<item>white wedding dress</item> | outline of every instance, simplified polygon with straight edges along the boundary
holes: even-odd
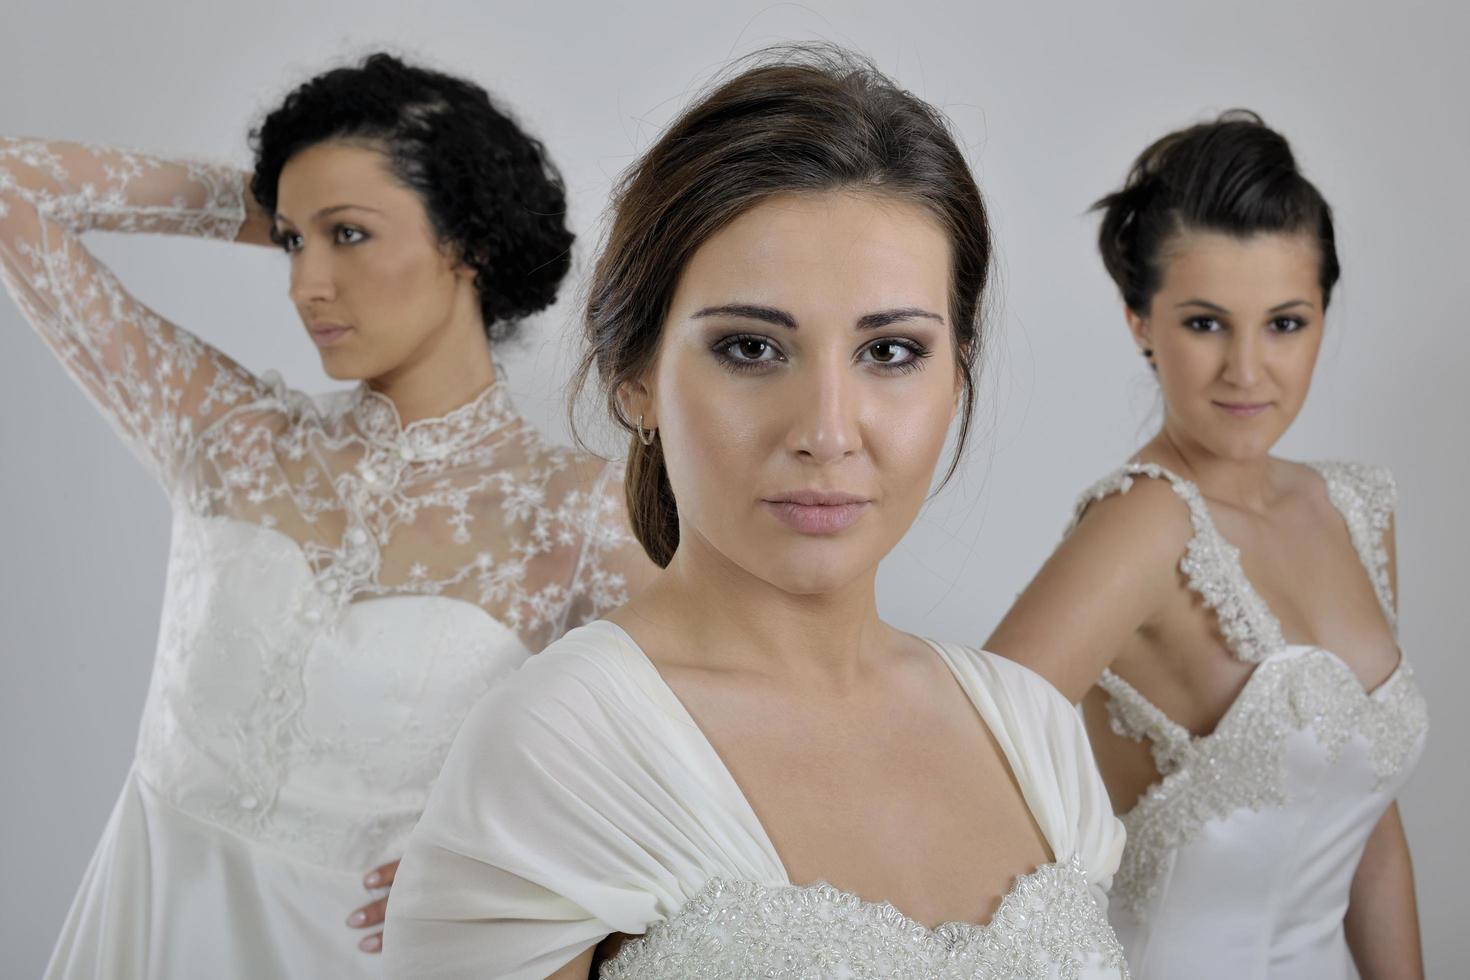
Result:
[[[1124,837],[1096,770],[1080,719],[1054,687],[1022,666],[987,653],[933,644],[999,743],[1056,860],[1020,877],[988,924],[952,923],[930,930],[886,904],[867,901],[824,884],[793,885],[768,837],[729,771],[648,658],[621,628],[602,620],[573,631],[531,661],[475,708],[459,735],[400,868],[384,939],[391,978],[544,978],[611,933],[635,935],[600,971],[617,980],[869,977],[1112,980],[1126,976],[1121,950],[1105,916],[1106,889],[1120,856]]]
[[[240,172],[97,148],[0,139],[0,270],[24,314],[169,493],[175,518],[156,658],[133,765],[64,926],[46,976],[56,978],[338,978],[381,975],[380,958],[360,952],[344,917],[372,897],[360,884],[368,869],[399,857],[462,718],[483,692],[565,629],[625,600],[621,561],[643,561],[624,528],[618,469],[542,443],[497,384],[444,417],[401,425],[392,402],[362,387],[319,403],[248,371],[138,302],[82,245],[78,236],[89,229],[234,237],[244,215]]]
[[[1129,839],[1115,883],[1110,916],[1139,980],[1186,977],[1196,980],[1338,980],[1354,976],[1343,925],[1352,880],[1369,835],[1411,773],[1422,751],[1427,728],[1426,703],[1405,660],[1373,691],[1366,691],[1352,669],[1329,650],[1285,643],[1280,625],[1242,572],[1238,551],[1218,532],[1196,485],[1154,464],[1130,464],[1084,494],[1078,510],[1110,494],[1126,492],[1137,479],[1165,479],[1189,508],[1194,533],[1180,566],[1189,586],[1213,614],[1234,657],[1259,665],[1213,732],[1199,738],[1168,718],[1126,681],[1109,671],[1102,678],[1114,732],[1149,743],[1161,778],[1123,818]],[[1315,466],[1342,516],[1390,627],[1397,632],[1383,539],[1395,503],[1392,477],[1385,469],[1341,463]]]

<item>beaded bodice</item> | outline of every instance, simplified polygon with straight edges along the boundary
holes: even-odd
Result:
[[[932,930],[906,917],[890,904],[868,902],[828,885],[777,886],[713,879],[673,917],[627,945],[599,973],[603,980],[723,980],[746,977],[795,978],[817,977],[850,978],[922,977],[937,980],[1076,980],[1106,969],[1110,977],[1127,976],[1122,950],[1091,892],[1079,860],[1046,865],[1019,878],[988,924],[949,923]]]
[[[1322,648],[1286,644],[1278,621],[1244,575],[1238,550],[1220,534],[1196,485],[1155,464],[1131,464],[1097,484],[1083,496],[1078,510],[1111,493],[1126,492],[1137,478],[1165,479],[1187,506],[1194,532],[1179,566],[1189,587],[1215,615],[1226,646],[1237,659],[1259,664],[1213,732],[1197,737],[1168,717],[1124,679],[1107,670],[1098,683],[1107,694],[1112,729],[1120,735],[1148,742],[1161,778],[1122,819],[1130,835],[1113,891],[1116,904],[1141,920],[1159,894],[1160,882],[1179,850],[1198,840],[1207,826],[1241,812],[1291,805],[1306,813],[1353,806],[1372,793],[1389,800],[1417,761],[1427,727],[1427,708],[1407,660],[1370,693],[1341,658]],[[1397,630],[1382,538],[1394,506],[1394,484],[1387,470],[1354,464],[1316,464],[1335,507],[1342,515],[1390,627]],[[1361,778],[1336,781],[1324,777],[1327,770],[1344,765],[1363,770]],[[1350,785],[1352,799],[1339,798],[1337,785]]]

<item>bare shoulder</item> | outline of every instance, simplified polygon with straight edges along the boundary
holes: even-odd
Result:
[[[1178,592],[1178,566],[1195,532],[1194,509],[1203,505],[1189,496],[1193,488],[1161,468],[1129,466],[1094,485],[1078,502],[1077,516],[1067,534],[987,640],[986,649],[1025,664],[1057,687],[1070,703],[1079,700],[1115,658],[1129,637],[1159,616]]]
[[[1171,569],[1196,532],[1190,506],[1170,479],[1141,473],[1121,473],[1092,488],[1079,504],[1077,517],[1059,551],[1082,557],[1098,552],[1111,556],[1111,562],[1125,566],[1154,565],[1165,561]]]

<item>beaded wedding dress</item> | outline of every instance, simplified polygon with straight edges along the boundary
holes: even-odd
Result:
[[[1354,873],[1371,832],[1411,773],[1422,751],[1427,729],[1426,704],[1406,660],[1370,692],[1341,658],[1326,649],[1285,643],[1279,623],[1242,572],[1239,553],[1219,532],[1196,485],[1154,464],[1129,464],[1084,494],[1077,513],[1109,494],[1127,492],[1137,479],[1165,479],[1188,508],[1194,533],[1179,566],[1190,588],[1215,615],[1228,649],[1237,659],[1259,665],[1213,731],[1198,737],[1173,721],[1118,675],[1106,671],[1101,680],[1115,733],[1149,743],[1161,779],[1122,817],[1128,837],[1109,912],[1136,978],[1322,980],[1355,977],[1344,934],[1344,916]],[[1394,506],[1395,488],[1387,469],[1329,462],[1315,466],[1345,524],[1390,627],[1397,631],[1383,539]]]
[[[167,490],[175,517],[155,663],[131,770],[62,931],[47,977],[203,978],[349,977],[381,974],[380,958],[360,952],[344,917],[371,898],[360,883],[367,869],[399,857],[461,720],[483,692],[568,628],[624,601],[623,561],[643,561],[624,529],[618,469],[543,443],[497,384],[443,417],[401,424],[392,401],[363,387],[318,402],[245,369],[133,298],[80,242],[85,231],[156,232],[233,239],[243,219],[242,174],[233,170],[72,144],[0,139],[0,269],[24,316]]]

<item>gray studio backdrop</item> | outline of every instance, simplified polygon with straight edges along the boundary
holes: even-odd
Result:
[[[1151,429],[1156,397],[1095,253],[1088,203],[1118,182],[1135,153],[1164,130],[1240,104],[1285,130],[1336,210],[1344,269],[1314,392],[1282,450],[1294,457],[1363,459],[1391,464],[1399,479],[1402,640],[1432,704],[1432,739],[1402,805],[1415,855],[1430,972],[1445,977],[1461,966],[1470,876],[1464,833],[1470,802],[1464,759],[1470,716],[1457,708],[1470,680],[1464,491],[1470,483],[1465,424],[1470,335],[1464,327],[1470,70],[1460,48],[1470,26],[1465,5],[1246,2],[994,3],[981,0],[790,4],[661,2],[581,3],[233,3],[25,0],[7,5],[0,34],[0,130],[247,162],[246,128],[289,87],[324,65],[384,44],[484,82],[544,138],[567,177],[580,244],[567,299],[500,354],[521,409],[553,435],[565,433],[562,393],[574,345],[574,287],[587,268],[611,181],[704,80],[731,57],[780,40],[826,38],[857,47],[953,118],[992,206],[1000,259],[978,436],[965,466],[885,565],[880,581],[882,611],[902,628],[978,644],[1055,543],[1076,493],[1127,456]],[[153,650],[170,518],[162,495],[6,301],[0,305],[0,856],[0,974],[37,976],[129,763]],[[256,370],[278,368],[296,387],[331,388],[285,297],[285,259],[271,250],[151,238],[103,236],[94,245],[144,299]]]

